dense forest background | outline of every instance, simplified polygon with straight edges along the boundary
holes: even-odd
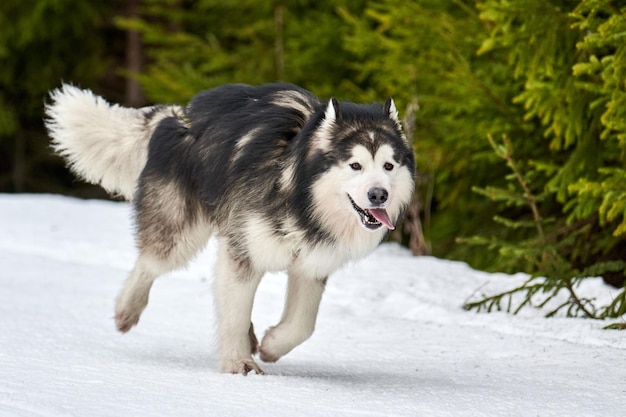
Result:
[[[623,286],[626,254],[626,4],[617,0],[271,0],[139,0],[96,2],[65,0],[3,0],[0,5],[0,192],[54,192],[86,197],[106,197],[100,189],[76,181],[50,150],[42,120],[47,93],[63,81],[91,89],[112,101],[138,107],[157,102],[184,103],[199,90],[231,82],[260,83],[281,80],[296,83],[326,99],[331,97],[358,102],[382,101],[393,95],[414,143],[419,172],[416,203],[403,235],[394,236],[417,252],[466,261],[479,269],[528,272],[532,277],[526,285],[511,291],[527,294],[525,305],[536,303],[534,296],[566,290],[573,295],[565,307],[569,314],[593,317],[618,317],[626,312],[624,291],[610,306],[596,306],[576,293],[576,286],[585,276],[600,276],[617,287]],[[508,294],[499,294],[467,308],[505,308]]]

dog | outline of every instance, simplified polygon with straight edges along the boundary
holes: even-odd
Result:
[[[304,88],[282,82],[257,86],[231,84],[198,93],[187,106],[159,105],[135,109],[112,104],[90,91],[66,84],[51,92],[45,107],[45,121],[54,151],[63,157],[75,175],[133,203],[138,258],[115,303],[115,320],[118,331],[126,332],[137,324],[149,298],[149,292],[156,277],[187,264],[213,235],[218,241],[218,255],[214,283],[220,372],[237,374],[264,373],[252,357],[257,353],[264,362],[275,362],[313,334],[320,301],[329,275],[346,263],[367,256],[393,228],[413,198],[415,169],[414,152],[402,129],[394,101],[390,97],[383,105],[340,102],[333,98],[325,103]],[[288,274],[285,304],[280,323],[268,329],[259,345],[250,317],[255,293],[264,272],[285,270]]]

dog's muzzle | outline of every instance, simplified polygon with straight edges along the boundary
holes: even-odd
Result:
[[[353,208],[359,216],[364,227],[370,230],[375,230],[384,225],[390,230],[394,230],[395,228],[384,208],[370,208],[366,209],[359,207],[348,193],[348,197]],[[382,190],[385,192],[385,202],[387,197],[386,190]],[[372,199],[370,196],[370,202]]]

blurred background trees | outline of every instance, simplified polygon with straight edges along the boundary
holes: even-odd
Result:
[[[98,2],[4,0],[0,5],[0,192],[60,192],[87,197],[104,196],[99,189],[74,181],[59,159],[51,155],[41,119],[47,91],[66,81],[91,89],[110,100],[136,106],[159,102],[184,103],[199,90],[230,82],[260,83],[281,80],[299,84],[326,99],[330,97],[360,102],[379,101],[393,95],[414,137],[418,168],[418,193],[422,228],[433,255],[466,261],[475,267],[488,270],[528,272],[534,276],[555,274],[541,258],[550,252],[560,261],[550,266],[572,277],[593,271],[618,287],[623,285],[626,250],[626,6],[618,0],[333,0],[275,0],[264,2],[249,0],[142,0]],[[525,185],[516,180],[504,156],[508,145]],[[535,200],[536,214],[528,203],[528,194]],[[542,237],[537,233],[537,215],[541,222]],[[407,243],[407,236],[395,237]]]

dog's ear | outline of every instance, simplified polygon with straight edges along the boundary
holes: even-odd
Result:
[[[325,121],[328,122],[332,122],[340,118],[340,111],[339,104],[335,98],[331,98],[328,103],[325,113]]]
[[[317,129],[320,134],[316,135],[317,141],[315,148],[317,150],[322,150],[325,152],[328,150],[330,142],[334,136],[333,133],[336,125],[336,121],[341,117],[339,105],[336,99],[331,98],[328,103],[324,112],[324,115]]]
[[[383,108],[383,111],[385,115],[397,123],[400,124],[400,122],[398,112],[396,108],[394,100],[390,97],[389,96],[386,101]]]

